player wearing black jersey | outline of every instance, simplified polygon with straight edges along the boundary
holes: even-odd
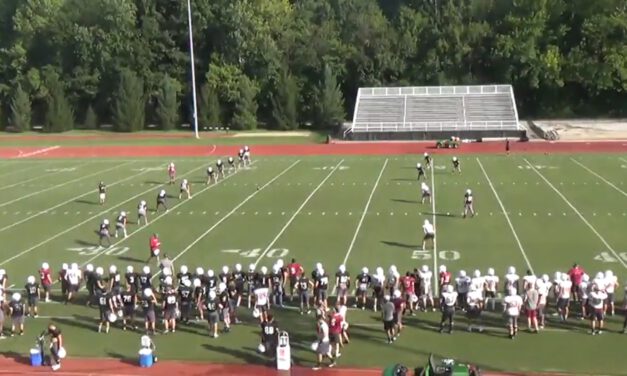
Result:
[[[98,186],[99,199],[99,203],[100,205],[104,205],[106,198],[106,190],[107,188],[105,184],[101,181]]]
[[[137,301],[136,295],[133,289],[132,284],[126,284],[126,290],[122,292],[120,298],[121,298],[123,314],[123,330],[126,331],[128,326],[137,331],[137,327],[134,322],[135,309]]]

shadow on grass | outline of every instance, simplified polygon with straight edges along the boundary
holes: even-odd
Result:
[[[413,245],[415,244],[410,244],[402,243],[394,241],[384,241],[384,240],[380,242],[382,243],[389,246],[402,248],[411,249],[417,249],[421,247],[421,244]]]
[[[82,246],[97,246],[99,245],[95,242],[87,241],[81,239],[77,239],[73,242],[75,242],[75,244]],[[97,230],[96,233],[98,234]]]
[[[166,183],[152,180],[146,180],[148,181],[144,181],[144,184],[161,185]]]
[[[147,260],[144,260],[132,257],[126,256],[118,256],[117,258],[118,260],[132,262],[143,263]]]
[[[114,352],[112,352],[108,351],[107,354],[108,356],[118,360],[123,363],[128,365],[137,366],[139,365],[138,359],[134,358],[130,358],[127,356]]]
[[[30,367],[31,363],[30,356],[15,352],[16,351],[2,351],[4,352],[0,352],[0,355],[11,359],[17,363],[27,365],[29,365]]]
[[[83,199],[79,199],[74,201],[75,203],[91,205],[98,205],[99,203],[100,202],[89,200]]]
[[[238,359],[250,364],[259,364],[263,365],[267,363],[265,359],[261,355],[257,355],[254,351],[243,351],[242,349],[230,348],[208,343],[201,346],[206,349],[210,351],[231,356]]]
[[[70,319],[62,317],[58,317],[54,318],[55,321],[63,325],[79,328],[85,329],[96,332],[98,327],[98,319],[91,317],[80,315],[72,315],[74,316]]]
[[[445,217],[455,218],[459,216],[456,215],[451,213],[441,213],[425,212],[421,212],[420,214],[428,216]]]
[[[394,178],[389,180],[394,181],[407,181],[412,182],[419,181],[415,178]]]
[[[402,203],[415,204],[419,203],[419,201],[415,200],[397,199],[391,199],[391,201]]]

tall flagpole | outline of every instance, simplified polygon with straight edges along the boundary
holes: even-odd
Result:
[[[193,110],[193,117],[195,137],[197,139],[199,139],[198,121],[197,102],[196,88],[195,69],[194,49],[193,42],[193,32],[192,19],[191,4],[191,0],[187,0],[188,21],[189,35],[189,40],[190,60],[192,79]]]

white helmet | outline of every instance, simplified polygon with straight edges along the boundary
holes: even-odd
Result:
[[[516,270],[514,266],[509,266],[507,270],[507,274],[515,274],[516,272]]]
[[[317,262],[315,267],[318,271],[322,269],[322,264],[319,262]]]
[[[427,219],[424,220],[424,225],[428,225],[429,224],[429,220]]]
[[[542,277],[542,279],[545,283],[550,281],[550,276],[549,278],[548,274],[543,274]]]
[[[121,211],[120,214],[121,216],[125,217],[126,216],[126,212],[125,211]]]
[[[587,274],[585,274],[582,276],[582,280],[585,282],[589,282],[590,278],[591,277]]]
[[[557,280],[561,280],[562,273],[558,271],[559,272],[555,272],[554,276],[554,280],[559,281]],[[600,275],[601,273],[601,278],[603,278],[603,276],[601,272]],[[598,276],[600,274],[597,274],[597,278]]]
[[[146,201],[144,200],[143,200],[139,203],[143,206],[147,205],[146,204]]]
[[[261,273],[263,274],[267,274],[267,267],[263,266],[261,269]]]
[[[241,272],[242,268],[242,265],[241,264],[237,264],[235,265],[235,269],[237,272]]]
[[[108,219],[104,219],[103,222],[103,224],[108,225],[109,225],[109,220]]]
[[[91,264],[87,264],[86,266],[86,270],[90,272],[93,272],[94,270],[94,266]]]
[[[453,286],[449,284],[449,285],[446,286],[447,291],[448,293],[452,293],[454,291],[454,287]]]
[[[186,265],[182,265],[180,268],[180,272],[183,274],[187,274],[188,271],[188,267]]]
[[[212,269],[208,269],[207,272],[207,276],[210,277],[214,277],[214,271]]]
[[[495,275],[495,271],[494,268],[488,268],[487,274],[490,276],[494,276]]]
[[[473,273],[474,278],[478,278],[481,277],[481,272],[479,270],[475,270]]]
[[[282,268],[284,265],[284,261],[282,259],[278,259],[276,263],[277,266],[278,264],[279,268]]]
[[[605,278],[612,278],[614,275],[612,271],[611,270],[607,270],[604,275]]]
[[[76,263],[72,263],[71,265],[71,269],[74,270],[78,270],[79,268],[78,264]]]
[[[340,265],[338,269],[341,272],[339,273],[343,273],[347,270],[346,269],[345,265]]]
[[[171,276],[172,274],[171,269],[167,268],[165,268],[165,270],[164,268],[162,272],[163,274],[163,275],[167,276]]]
[[[171,285],[173,281],[171,276],[167,276],[166,278],[165,276],[164,283],[167,285]]]
[[[363,267],[362,269],[362,273],[364,274],[368,274],[369,272],[368,268],[367,267]]]
[[[183,282],[183,285],[186,287],[190,287],[192,283],[189,279],[185,279]]]
[[[421,167],[421,163],[417,163],[416,167],[419,168]]]
[[[424,182],[421,183],[421,188],[424,190],[428,189],[428,185]]]
[[[227,286],[226,285],[226,284],[221,282],[218,286],[218,290],[220,293],[225,291]]]
[[[227,266],[223,266],[222,268],[222,272],[225,274],[227,274],[229,271],[229,267]]]
[[[399,290],[395,290],[394,293],[394,297],[396,298],[400,298],[401,296],[401,291]]]
[[[67,263],[63,263],[62,266],[62,270],[68,270],[68,265]]]
[[[325,274],[325,270],[323,269],[321,269],[318,271],[320,275],[324,275]]]
[[[397,267],[395,265],[391,265],[389,269],[390,272],[392,273],[396,273],[397,271]]]
[[[109,269],[109,272],[112,273],[116,273],[117,271],[117,267],[115,265],[111,265]]]
[[[187,184],[188,182],[188,180],[187,179],[183,179],[182,183],[183,181],[183,184]]]
[[[469,189],[467,189],[466,192],[467,195],[471,195],[472,193],[473,192]]]
[[[165,195],[166,193],[166,191],[162,189],[160,192],[161,195]]]
[[[214,171],[213,170],[213,169],[210,165],[207,170],[210,172]]]
[[[144,289],[143,293],[145,297],[151,297],[153,296],[153,292],[151,288],[148,288]]]
[[[447,267],[444,265],[440,265],[439,270],[442,274],[443,273],[447,271]]]
[[[274,274],[278,274],[280,270],[279,266],[275,264],[276,265],[273,265],[272,269]]]
[[[595,277],[595,279],[600,280],[600,279],[604,279],[604,273],[602,272],[598,272]]]
[[[561,277],[562,281],[566,281],[570,280],[570,278],[568,274],[566,273],[562,273]]]
[[[131,265],[127,266],[126,271],[127,269],[127,273],[133,273],[134,271],[134,270],[133,266],[129,266]]]
[[[244,152],[244,149],[239,149],[239,152],[242,153]]]
[[[421,271],[425,273],[429,271],[429,269],[427,265],[423,265],[421,268]]]
[[[149,266],[144,266],[142,269],[143,273],[145,274],[149,274],[150,272],[151,271]]]
[[[376,270],[376,274],[379,275],[383,275],[384,273],[383,268],[381,267],[377,267]]]
[[[199,287],[201,286],[201,282],[200,279],[196,278],[193,281],[194,288],[195,287]]]
[[[541,279],[537,279],[539,280],[536,280],[535,284],[535,288],[538,289],[542,288],[542,287],[544,283]]]
[[[20,301],[21,299],[21,294],[17,292],[16,292],[12,294],[12,300],[15,301]]]
[[[457,161],[457,157],[453,157],[452,159],[453,161]]]
[[[222,162],[221,159],[218,159],[217,162],[219,164],[223,163]]]
[[[424,152],[424,157],[427,157],[428,155],[428,153],[426,152]]]
[[[255,264],[250,264],[249,267],[249,271],[251,272],[255,270]]]
[[[96,270],[96,274],[99,275],[103,275],[104,273],[104,269],[101,267],[97,267]]]
[[[215,299],[216,297],[217,296],[215,291],[211,290],[209,293],[209,298],[211,299]]]
[[[49,264],[47,262],[43,262],[45,263],[42,263],[42,269],[46,270],[49,269]]]
[[[27,279],[27,283],[32,284],[36,283],[35,282],[35,277],[33,276],[28,276]]]
[[[196,270],[196,275],[204,275],[204,269],[200,267],[197,267]]]
[[[460,270],[459,273],[459,277],[466,277],[466,275],[467,275],[465,270]]]

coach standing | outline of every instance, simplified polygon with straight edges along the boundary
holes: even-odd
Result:
[[[395,339],[395,334],[394,329],[395,325],[394,320],[395,306],[391,301],[389,295],[385,295],[383,303],[381,307],[382,317],[384,326],[384,330],[387,336],[387,340],[390,345]]]
[[[50,358],[52,370],[55,371],[61,368],[61,360],[60,351],[63,346],[63,338],[60,330],[53,324],[49,324],[48,329],[46,333],[50,338],[50,352],[51,356]]]

